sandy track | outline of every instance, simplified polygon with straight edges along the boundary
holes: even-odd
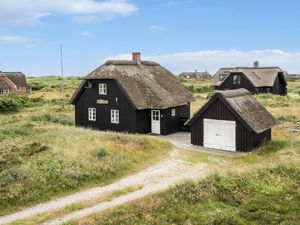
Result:
[[[193,164],[177,159],[177,157],[179,150],[173,150],[168,159],[162,161],[155,165],[130,176],[126,177],[115,183],[101,187],[93,188],[51,201],[29,208],[20,211],[6,216],[0,217],[0,224],[6,224],[18,220],[27,218],[39,214],[61,209],[71,204],[87,201],[105,196],[108,193],[130,187],[143,186],[143,188],[116,198],[110,201],[99,203],[91,207],[76,211],[67,215],[62,218],[58,218],[44,224],[62,224],[62,223],[72,219],[77,219],[91,214],[96,212],[100,212],[104,210],[145,196],[149,194],[161,191],[177,183],[186,179],[199,178],[203,177],[206,173],[206,165],[202,164]]]

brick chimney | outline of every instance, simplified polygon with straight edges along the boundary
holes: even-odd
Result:
[[[141,53],[139,52],[132,52],[132,61],[139,62],[141,61]]]
[[[259,66],[259,62],[256,60],[254,63],[254,68],[258,68]]]

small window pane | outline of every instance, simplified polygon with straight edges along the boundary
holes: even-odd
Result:
[[[119,124],[119,110],[111,110],[111,123],[118,124]]]
[[[89,121],[96,121],[96,108],[88,108],[88,117]]]
[[[176,116],[176,110],[174,109],[172,109],[171,114],[172,117]]]
[[[99,85],[99,94],[102,95],[106,95],[107,93],[107,84],[102,83],[100,84]]]

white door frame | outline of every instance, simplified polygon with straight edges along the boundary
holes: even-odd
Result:
[[[234,121],[219,120],[209,119],[204,119],[203,124],[203,145],[204,147],[216,149],[230,151],[236,151],[236,122]]]
[[[161,118],[160,110],[151,110],[151,133],[156,134],[160,134],[161,132],[160,124]]]

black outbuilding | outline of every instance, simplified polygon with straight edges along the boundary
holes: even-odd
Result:
[[[237,89],[244,88],[248,90],[252,93],[269,93],[281,95],[287,95],[287,87],[286,74],[283,70],[278,67],[259,67],[257,61],[255,67],[244,67],[226,68],[222,68],[214,75],[213,80],[213,85],[216,89],[223,90],[232,90]]]
[[[133,53],[133,60],[110,60],[86,76],[72,97],[70,102],[75,105],[75,122],[77,126],[90,127],[95,129],[119,131],[133,133],[151,133],[165,135],[179,131],[184,127],[184,123],[190,118],[190,103],[193,99],[192,95],[188,92],[184,88],[172,73],[157,63],[153,62],[140,60],[140,53]]]
[[[275,119],[256,99],[247,89],[238,89],[236,90],[225,91],[214,93],[210,99],[186,124],[186,125],[190,127],[191,135],[191,143],[209,148],[231,151],[248,151],[258,146],[261,142],[271,140],[271,129],[275,124]]]

